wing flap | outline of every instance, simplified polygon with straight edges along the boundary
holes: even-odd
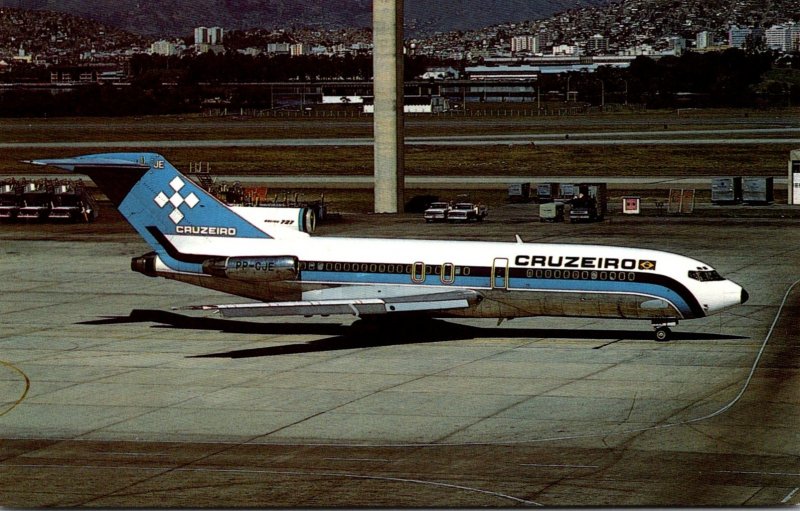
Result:
[[[479,293],[471,290],[460,290],[434,294],[425,294],[392,298],[356,299],[276,302],[259,302],[239,304],[208,305],[192,306],[187,309],[194,310],[219,311],[223,316],[232,318],[278,316],[351,315],[357,316],[405,312],[420,312],[467,308],[477,303],[480,299]]]

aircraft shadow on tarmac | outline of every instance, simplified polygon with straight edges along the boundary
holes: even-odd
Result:
[[[529,338],[588,339],[608,342],[600,346],[587,344],[587,348],[600,348],[621,340],[652,340],[654,334],[648,329],[637,330],[561,329],[478,327],[425,318],[405,318],[400,321],[372,321],[360,320],[350,325],[308,322],[296,323],[263,323],[204,317],[194,317],[167,311],[135,309],[127,316],[117,316],[78,323],[86,325],[105,325],[139,323],[158,323],[157,328],[212,330],[228,333],[275,335],[325,335],[329,337],[308,342],[239,350],[195,356],[192,358],[250,358],[411,344],[419,344],[485,338]],[[691,332],[674,332],[671,337],[675,340],[718,340],[745,339],[740,336]]]

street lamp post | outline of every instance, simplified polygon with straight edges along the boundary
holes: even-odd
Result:
[[[569,102],[570,88],[570,81],[571,77],[568,73],[567,81],[566,94],[566,100],[567,104]]]
[[[624,95],[625,93],[624,99],[624,103],[627,107],[628,101],[628,82],[627,80],[623,80],[625,84],[625,88]]]
[[[604,111],[605,101],[605,91],[604,80],[600,79],[601,87],[601,110]]]
[[[541,84],[537,84],[537,115],[541,115]]]

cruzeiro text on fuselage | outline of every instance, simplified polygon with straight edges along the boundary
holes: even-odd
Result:
[[[514,260],[515,266],[549,268],[603,269],[630,270],[655,270],[656,266],[656,261],[639,259],[623,258],[576,256],[555,256],[533,255],[517,255]]]

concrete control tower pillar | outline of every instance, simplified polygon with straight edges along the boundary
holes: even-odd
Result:
[[[374,84],[374,196],[376,213],[395,213],[402,211],[404,200],[404,148],[403,27],[404,0],[373,0],[373,66]]]

